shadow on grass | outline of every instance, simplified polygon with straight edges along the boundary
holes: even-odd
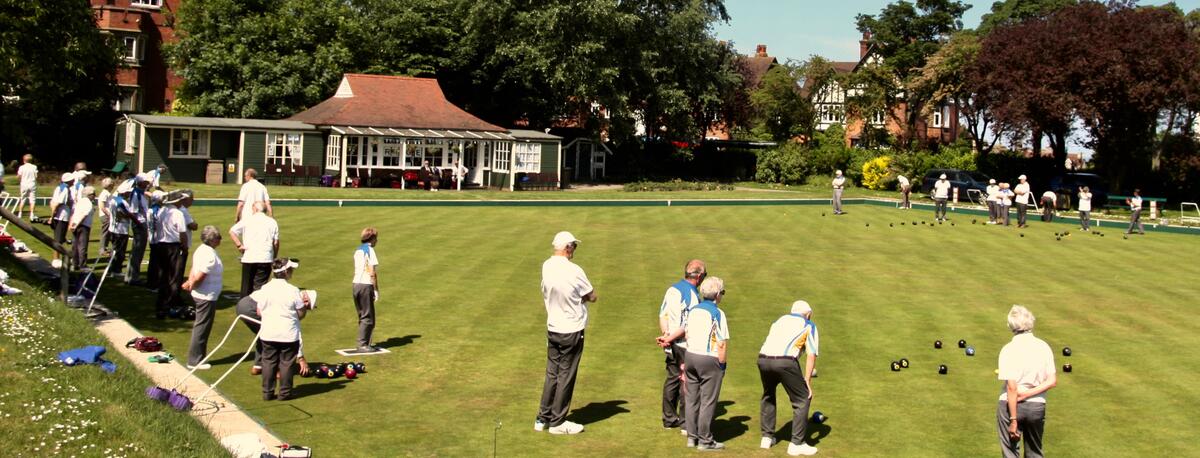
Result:
[[[817,424],[809,421],[804,435],[806,443],[815,446],[824,438],[829,435],[832,429],[826,424]],[[786,443],[792,441],[792,421],[788,421],[776,432],[775,437],[780,443]]]
[[[719,401],[714,410],[714,418],[711,429],[715,441],[724,442],[736,438],[746,433],[749,429],[748,423],[751,418],[745,415],[735,416],[726,419],[720,418],[728,413],[728,408],[736,403],[733,401]]]
[[[378,342],[374,345],[380,348],[389,349],[408,345],[414,343],[417,338],[423,337],[420,335],[409,335],[402,337],[392,337],[382,342]]]
[[[309,420],[315,416],[300,408],[288,403],[272,403],[263,407],[242,410],[260,419],[264,417],[267,411],[272,411],[271,416],[278,419],[277,421],[271,421],[268,425],[273,426]]]
[[[586,425],[605,420],[621,413],[627,413],[631,411],[621,406],[629,402],[625,400],[613,400],[602,402],[593,402],[572,411],[568,417],[569,420],[577,423]]]
[[[316,380],[312,382],[295,385],[292,390],[292,396],[295,398],[301,398],[310,396],[314,396],[337,390],[344,389],[351,381],[346,379],[336,380],[330,380],[315,379],[305,379],[308,380]]]

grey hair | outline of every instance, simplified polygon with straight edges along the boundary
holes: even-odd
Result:
[[[721,278],[713,276],[709,276],[699,285],[699,291],[703,299],[708,300],[714,300],[724,289],[724,283]]]
[[[104,189],[111,189],[111,188],[114,183],[113,179],[109,177],[106,177],[101,180],[101,187]]]
[[[208,244],[216,240],[221,240],[221,235],[217,227],[210,225],[205,225],[201,231],[200,238],[203,244]]]
[[[684,278],[689,279],[700,279],[706,272],[706,267],[704,262],[698,259],[691,259],[685,266]]]
[[[252,204],[252,209],[254,213],[266,212],[265,211],[265,204],[261,201],[257,201]]]
[[[1028,309],[1020,305],[1013,305],[1008,314],[1007,322],[1010,330],[1015,334],[1019,334],[1032,331],[1035,323],[1035,317]]]

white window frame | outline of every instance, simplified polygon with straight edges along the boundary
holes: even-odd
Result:
[[[121,112],[133,112],[140,111],[140,88],[135,86],[120,86],[118,89],[118,98],[114,101],[113,106],[114,111]],[[125,107],[123,103],[127,95],[129,98],[129,105]]]
[[[144,46],[145,41],[140,34],[132,34],[128,35],[120,35],[123,55],[121,56],[123,60],[129,63],[139,63],[144,60],[145,51]],[[133,50],[129,51],[128,44],[131,40],[133,44]]]
[[[931,122],[931,126],[935,128],[942,128],[944,120],[943,109],[939,107],[939,109],[933,113],[933,116]]]
[[[361,156],[362,144],[364,142],[363,137],[357,136],[349,136],[347,139],[346,151],[347,161],[347,167],[359,167],[362,162]]]
[[[281,166],[286,165],[295,166],[299,166],[303,165],[303,148],[304,134],[300,132],[268,132],[266,135],[266,147],[264,153],[264,166]],[[276,154],[277,147],[281,147],[286,150],[286,154]],[[298,137],[298,142],[293,143],[289,141],[288,136],[294,136]],[[282,142],[278,141],[282,138]]]
[[[342,136],[337,134],[329,134],[326,152],[325,170],[340,170],[341,166]]]
[[[512,148],[512,152],[514,172],[537,173],[541,173],[541,144],[532,142],[523,143],[515,143]]]
[[[129,121],[127,121],[125,125],[125,138],[124,153],[128,155],[132,155],[136,153],[137,147],[136,143],[137,127],[137,123]]]
[[[873,113],[871,117],[870,124],[874,126],[884,126],[886,123],[886,115],[884,110],[878,110]]]
[[[508,172],[511,161],[512,142],[503,141],[499,142],[494,142],[493,159],[492,170],[498,172]]]
[[[209,159],[211,146],[211,130],[207,129],[175,129],[171,129],[168,158],[175,159]],[[176,149],[176,139],[181,141],[186,141],[187,145],[184,150]],[[184,131],[188,132],[188,138],[184,140],[179,133]]]
[[[157,9],[161,8],[162,4],[162,0],[130,0],[130,5],[134,7],[150,8]]]

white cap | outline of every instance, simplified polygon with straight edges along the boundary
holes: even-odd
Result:
[[[86,187],[82,188],[81,192],[83,196],[91,197],[95,195],[94,188],[91,186],[84,186]]]
[[[561,231],[556,234],[552,242],[553,247],[557,249],[562,249],[571,244],[580,242],[577,238],[567,231]]]
[[[61,182],[65,183],[70,182],[75,180],[75,175],[72,173],[64,173],[61,178]]]
[[[844,173],[840,170],[836,170],[836,172],[835,172],[837,176],[840,176]]]
[[[116,194],[123,194],[127,193],[132,192],[133,188],[132,181],[126,181],[118,185],[116,189]]]
[[[290,259],[289,259],[286,264],[277,269],[272,270],[273,273],[280,273],[288,270],[289,269],[294,269],[300,267],[299,263]]]
[[[1019,180],[1025,180],[1027,179],[1026,175],[1023,174],[1018,177]]]
[[[810,305],[806,301],[802,300],[796,300],[792,305],[791,309],[791,313],[803,315],[808,316],[812,310]]]
[[[317,306],[317,302],[318,294],[316,290],[303,290],[302,293],[307,295],[309,299],[309,308],[314,310]]]
[[[996,180],[994,179],[989,179],[989,184],[996,184]]]
[[[153,180],[153,178],[149,172],[144,172],[136,175],[137,182],[138,181],[143,181],[148,182]]]
[[[74,172],[76,178],[82,178],[84,177],[92,174],[93,173],[87,170],[78,170]]]
[[[939,179],[945,179],[947,178],[946,173],[945,175],[944,173],[939,176]]]

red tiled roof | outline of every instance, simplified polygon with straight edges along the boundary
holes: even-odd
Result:
[[[758,87],[764,77],[773,65],[777,64],[776,58],[768,56],[743,56],[741,58],[744,64],[745,74],[750,87]]]
[[[288,119],[321,126],[352,126],[394,128],[462,130],[502,132],[506,130],[476,117],[447,101],[436,79],[394,76],[355,74],[346,74],[334,96]]]
[[[848,62],[830,62],[830,64],[836,72],[841,73],[852,73],[860,62],[854,61]]]

